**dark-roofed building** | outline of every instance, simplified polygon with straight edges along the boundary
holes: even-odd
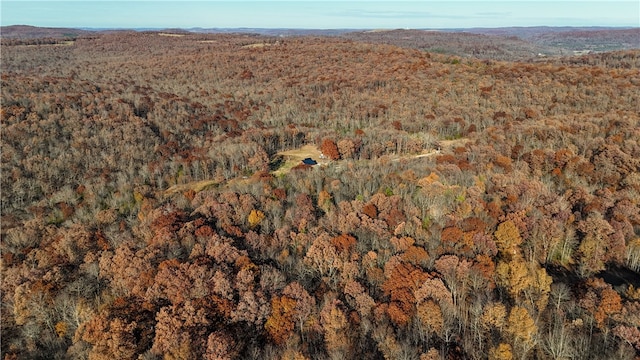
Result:
[[[306,159],[302,160],[302,163],[308,165],[317,165],[317,161],[313,160],[315,159],[309,158],[304,158]]]

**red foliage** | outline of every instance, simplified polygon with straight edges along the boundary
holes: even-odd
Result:
[[[377,218],[378,212],[376,206],[372,204],[365,204],[362,209],[362,213],[373,219]]]
[[[323,139],[321,144],[320,149],[324,155],[333,160],[337,160],[340,159],[340,154],[337,146],[335,142],[336,141],[334,141],[330,139],[327,138]]]

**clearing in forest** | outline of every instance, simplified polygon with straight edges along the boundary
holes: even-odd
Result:
[[[270,46],[273,44],[267,43],[252,43],[254,44],[250,44],[242,46],[242,48],[261,48]]]
[[[428,149],[424,149],[421,153],[417,154],[409,155],[401,155],[394,157],[392,157],[392,161],[398,161],[410,159],[414,159],[435,156],[444,153],[452,152],[455,147],[465,146],[464,145],[471,140],[468,138],[459,138],[461,139],[447,140],[443,140],[439,141],[437,147]]]
[[[276,155],[275,160],[272,160],[272,164],[277,164],[277,169],[271,172],[275,176],[286,174],[294,167],[301,164],[303,159],[311,158],[317,161],[319,165],[327,164],[330,160],[321,158],[321,151],[314,145],[306,145],[296,149],[278,152]],[[167,196],[179,193],[183,193],[189,190],[193,190],[197,193],[213,186],[221,185],[221,183],[214,180],[203,180],[181,184],[177,184],[170,187],[164,191],[164,195]]]
[[[456,147],[464,146],[466,143],[470,141],[470,139],[468,138],[458,138],[460,139],[446,140],[442,140],[438,142],[439,145],[442,151],[449,151]]]
[[[314,145],[306,145],[297,149],[282,151],[277,153],[276,159],[281,159],[280,163],[277,169],[271,172],[276,176],[286,174],[294,167],[301,164],[303,159],[311,158],[318,162],[318,165],[328,164],[328,160],[324,158],[321,158],[321,151]]]
[[[317,161],[320,166],[328,164],[330,160],[320,155],[323,153],[314,145],[306,145],[296,149],[278,152],[276,156],[271,162],[271,166],[277,168],[271,172],[276,176],[286,174],[294,167],[301,164],[303,159],[311,158]],[[420,154],[412,155],[397,156],[391,161],[399,161],[403,159],[410,159],[434,156],[443,153],[452,151],[456,147],[465,145],[471,139],[465,138],[439,141],[438,148],[423,150]]]

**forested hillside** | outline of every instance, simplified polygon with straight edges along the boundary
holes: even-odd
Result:
[[[526,63],[463,58],[392,45],[333,37],[272,38],[253,35],[119,32],[82,37],[60,45],[2,45],[1,237],[2,359],[604,359],[635,359],[640,353],[640,49]],[[305,146],[323,151],[321,164],[285,167],[286,155]]]

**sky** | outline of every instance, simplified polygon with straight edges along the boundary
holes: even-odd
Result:
[[[640,1],[611,1],[581,0],[547,1],[535,0],[483,1],[479,0],[419,1],[334,1],[312,0],[284,1],[206,1],[154,0],[132,1],[115,0],[109,1],[81,0],[62,1],[50,0],[39,1],[17,0],[10,1],[0,0],[0,25],[28,25],[48,27],[113,28],[284,28],[315,29],[387,29],[404,28],[423,29],[522,26],[603,26],[640,27]]]

